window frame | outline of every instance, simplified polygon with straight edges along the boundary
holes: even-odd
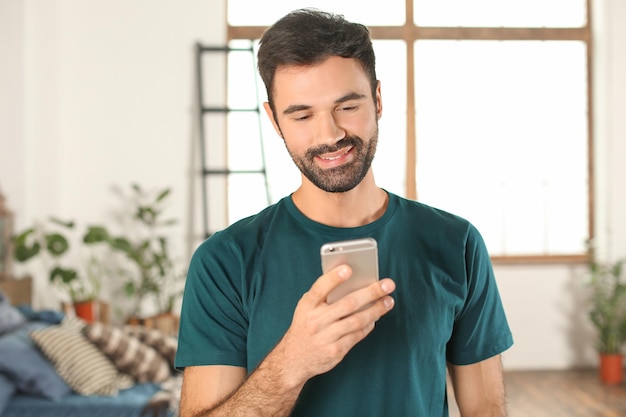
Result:
[[[593,69],[592,30],[591,26],[592,16],[592,0],[586,0],[586,21],[583,27],[437,27],[417,26],[413,20],[414,11],[413,0],[405,0],[405,23],[401,26],[368,26],[373,40],[403,40],[406,47],[407,100],[406,105],[408,115],[416,114],[415,93],[414,62],[415,61],[414,44],[417,40],[489,40],[582,41],[586,47],[588,121],[587,126],[587,141],[588,213],[588,238],[594,239],[594,197],[595,193],[593,131],[594,127],[593,108]],[[407,198],[417,200],[418,196],[416,173],[417,151],[418,153],[416,123],[414,117],[407,117],[405,192]],[[542,263],[580,263],[588,261],[588,253],[566,255],[491,255],[492,261],[497,264]],[[260,39],[266,26],[232,26],[227,22],[227,42],[238,39]]]

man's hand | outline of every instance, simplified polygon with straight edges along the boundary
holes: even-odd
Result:
[[[374,328],[376,321],[394,307],[394,299],[388,295],[395,290],[395,283],[387,277],[362,289],[353,292],[331,304],[326,303],[327,295],[335,288],[350,277],[352,272],[348,265],[341,265],[321,276],[301,298],[296,308],[291,325],[281,341],[267,358],[272,361],[276,356],[284,368],[282,371],[288,385],[294,387],[301,387],[311,377],[327,372],[336,366],[350,350],[354,346],[368,335]]]

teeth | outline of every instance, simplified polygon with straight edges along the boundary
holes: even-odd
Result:
[[[325,156],[319,156],[320,158],[321,159],[329,161],[337,160],[338,159],[345,155],[351,148],[349,148],[349,149],[342,153],[336,156],[329,156],[331,157]]]

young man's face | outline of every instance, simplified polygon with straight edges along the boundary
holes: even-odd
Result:
[[[329,192],[345,192],[359,184],[370,168],[376,149],[378,134],[378,121],[382,112],[379,84],[373,101],[369,80],[359,63],[354,59],[331,57],[322,63],[314,66],[295,66],[279,67],[274,78],[274,103],[276,114],[275,121],[267,102],[265,108],[277,131],[284,139],[288,152],[306,179],[322,190]]]

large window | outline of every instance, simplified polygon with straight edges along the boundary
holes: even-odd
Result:
[[[387,0],[384,7],[378,5],[354,7],[351,1],[310,0],[307,5],[338,13],[369,26],[377,56],[377,72],[382,88],[384,111],[380,124],[379,150],[373,164],[378,184],[388,190],[465,217],[479,228],[495,261],[580,260],[585,254],[585,241],[592,236],[591,107],[589,6],[585,0]],[[231,168],[256,167],[266,161],[271,204],[294,190],[299,183],[299,174],[264,114],[259,125],[233,114],[228,122],[226,159]],[[255,45],[265,28],[294,7],[291,1],[228,0],[228,37],[230,46]],[[248,101],[266,101],[264,88],[254,71],[254,54],[231,53],[228,62],[228,105],[248,107]],[[263,181],[257,176],[231,177],[227,188],[229,223],[254,212],[267,204]]]

